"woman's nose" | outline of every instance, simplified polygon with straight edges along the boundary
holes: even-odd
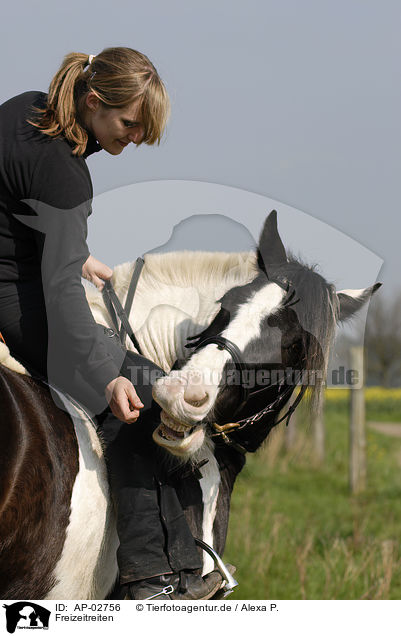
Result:
[[[130,133],[129,133],[128,137],[130,141],[136,144],[139,143],[140,140],[142,136],[142,132],[139,130],[137,130]]]

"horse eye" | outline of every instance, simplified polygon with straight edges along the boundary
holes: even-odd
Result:
[[[293,351],[300,348],[301,344],[300,341],[292,341],[294,342],[287,343],[283,343],[282,346],[286,351]]]
[[[273,327],[278,327],[279,325],[279,319],[277,315],[272,315],[268,317],[267,322],[268,326]]]

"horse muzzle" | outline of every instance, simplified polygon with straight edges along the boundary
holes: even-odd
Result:
[[[197,424],[190,426],[179,421],[169,415],[165,411],[161,411],[161,423],[153,433],[153,438],[156,443],[167,450],[174,455],[184,458],[193,455],[203,445],[205,438],[205,428],[203,424]]]
[[[212,408],[217,393],[218,387],[204,384],[202,374],[191,370],[191,372],[173,371],[169,375],[158,379],[153,386],[153,397],[158,404],[168,413],[170,418],[173,418],[173,426],[174,430],[183,430],[201,423]]]

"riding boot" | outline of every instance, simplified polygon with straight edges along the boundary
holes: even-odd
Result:
[[[124,584],[186,569],[195,570],[201,567],[202,563],[194,540],[190,531],[174,488],[165,482],[165,476],[160,467],[161,451],[153,441],[152,434],[159,421],[150,410],[146,413],[141,413],[138,422],[130,425],[122,423],[109,412],[103,419],[100,430],[106,446],[105,455],[108,468],[111,491],[117,514],[117,531],[120,543],[117,553],[121,584]]]

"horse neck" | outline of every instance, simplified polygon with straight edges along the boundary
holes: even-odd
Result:
[[[151,254],[145,256],[145,264],[140,277],[129,319],[138,340],[143,355],[162,367],[166,372],[170,370],[175,361],[188,356],[185,346],[188,337],[201,331],[213,320],[220,307],[218,300],[231,287],[249,282],[255,275],[255,256],[251,253],[230,253],[178,252],[166,254]],[[132,272],[133,264],[123,264],[115,268],[114,284],[121,301],[125,301]],[[134,349],[130,342],[126,342],[127,347]]]

